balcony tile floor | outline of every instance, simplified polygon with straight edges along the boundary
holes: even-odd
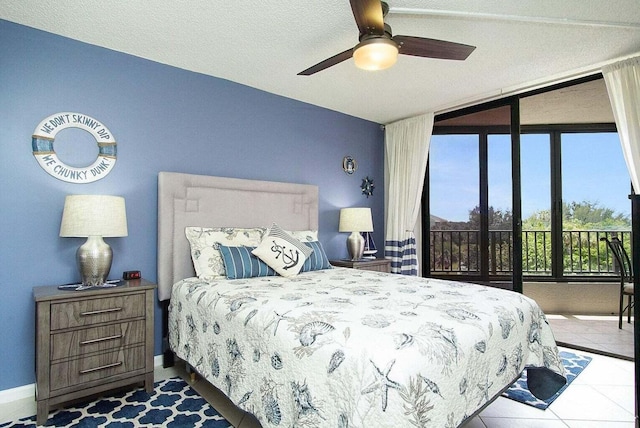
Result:
[[[558,314],[545,314],[552,328],[556,341],[578,349],[591,350],[609,355],[618,355],[624,358],[633,359],[634,349],[633,316],[630,323],[623,317],[622,329],[618,329],[618,316],[612,316],[574,315]]]
[[[510,428],[514,427],[557,428],[588,428],[595,427],[634,428],[634,364],[630,361],[579,351],[593,357],[592,361],[578,377],[547,410],[540,410],[500,396],[481,413],[466,424],[463,428]],[[233,406],[225,396],[203,380],[196,380],[193,386],[207,400],[228,420],[237,428],[249,428],[260,427],[259,423]],[[0,422],[24,417],[35,414],[35,401],[29,397],[6,403],[0,403]],[[175,376],[181,376],[189,380],[183,364],[178,364],[174,367],[165,369],[156,366],[155,381]]]

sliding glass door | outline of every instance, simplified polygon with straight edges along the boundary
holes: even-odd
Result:
[[[430,145],[428,183],[424,190],[428,202],[423,205],[430,211],[428,240],[429,244],[429,264],[423,263],[423,272],[431,275],[454,276],[463,279],[482,281],[509,279],[513,276],[514,253],[518,240],[514,240],[513,198],[513,179],[512,157],[513,136],[511,132],[511,105],[507,104],[479,113],[472,113],[436,122]],[[488,120],[491,126],[478,126]]]
[[[500,281],[518,273],[533,280],[595,279],[614,275],[611,256],[600,237],[618,236],[630,248],[630,205],[628,199],[630,185],[614,123],[563,123],[584,119],[582,109],[575,113],[563,96],[575,97],[575,90],[561,95],[538,95],[520,100],[527,109],[521,116],[528,123],[512,125],[514,111],[520,106],[518,99],[509,100],[504,106],[470,109],[436,118],[431,144],[424,208],[430,213],[428,234],[423,237],[429,245],[429,263],[423,262],[423,274],[487,281]],[[590,81],[583,84],[586,93],[593,94],[602,82]]]

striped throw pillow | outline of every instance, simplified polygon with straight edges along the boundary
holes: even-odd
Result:
[[[253,247],[242,246],[236,247],[225,246],[220,244],[219,249],[224,263],[227,279],[236,279],[269,276],[275,276],[276,272],[257,257],[250,252],[255,248]]]
[[[303,243],[313,249],[313,253],[308,257],[303,266],[301,272],[307,272],[312,271],[333,268],[330,264],[327,256],[322,245],[319,241],[312,241],[308,242]]]

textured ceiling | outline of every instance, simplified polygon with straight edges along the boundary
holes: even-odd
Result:
[[[0,18],[100,46],[181,68],[225,79],[379,123],[387,123],[429,111],[439,112],[553,81],[592,73],[604,64],[640,53],[640,8],[637,0],[430,0],[390,0],[391,11],[385,20],[397,34],[443,39],[477,46],[476,50],[463,62],[419,58],[401,55],[393,68],[377,72],[361,71],[349,60],[311,76],[297,76],[298,72],[356,44],[358,33],[348,0],[237,0],[231,1],[191,0],[118,1],[112,0],[2,0],[0,4]]]

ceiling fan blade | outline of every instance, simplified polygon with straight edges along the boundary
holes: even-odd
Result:
[[[325,60],[297,74],[300,75],[309,76],[346,60],[352,57],[353,52],[353,48],[351,48]]]
[[[370,34],[379,35],[384,34],[384,25],[382,5],[380,0],[350,0],[351,6],[360,35]]]
[[[400,35],[392,38],[399,46],[399,53],[402,54],[423,57],[444,59],[457,60],[464,60],[475,50],[475,46],[468,45],[440,40]]]

